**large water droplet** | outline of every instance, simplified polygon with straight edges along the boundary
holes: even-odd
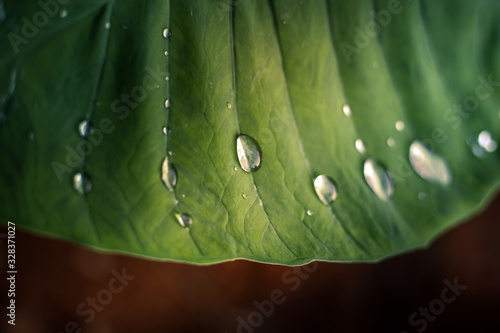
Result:
[[[402,131],[405,129],[405,123],[402,121],[397,121],[395,125],[396,130],[401,132]]]
[[[91,123],[87,120],[82,120],[78,125],[78,132],[81,137],[85,138],[89,136],[92,131],[92,127]]]
[[[171,35],[171,33],[169,29],[167,28],[165,28],[162,33],[163,37],[166,39],[170,37]]]
[[[484,130],[479,134],[477,142],[478,142],[479,146],[487,152],[491,153],[496,151],[497,147],[498,146],[496,141],[492,139],[491,134],[489,131]]]
[[[178,222],[181,226],[185,228],[189,228],[192,224],[192,218],[189,214],[183,213],[176,213],[175,216]]]
[[[337,197],[338,193],[337,188],[332,180],[328,176],[324,175],[319,175],[314,181],[314,187],[317,195],[320,200],[326,205],[328,205],[334,201]]]
[[[345,104],[343,107],[343,113],[344,113],[346,117],[351,117],[352,113],[351,109],[349,105]]]
[[[394,192],[394,187],[392,179],[386,169],[382,166],[376,161],[372,159],[368,159],[364,164],[364,169],[363,171],[365,180],[374,193],[382,200],[387,200],[393,196]]]
[[[366,152],[366,148],[363,141],[361,139],[357,139],[355,142],[355,146],[357,151],[361,154],[365,154]]]
[[[412,167],[419,176],[430,182],[440,183],[446,185],[450,184],[452,179],[451,173],[445,161],[439,156],[432,153],[419,141],[414,141],[410,147],[409,159]]]
[[[73,188],[78,192],[81,194],[85,194],[91,191],[92,189],[92,183],[89,177],[84,174],[84,173],[79,172],[74,175],[73,180]]]
[[[172,192],[173,192],[177,184],[177,172],[174,165],[169,161],[168,157],[166,157],[163,162],[161,171],[162,175],[162,180],[168,189]]]
[[[251,172],[255,171],[259,169],[261,164],[261,157],[262,153],[259,145],[255,139],[247,135],[240,135],[237,139],[237,153],[239,162],[242,169],[247,172]]]

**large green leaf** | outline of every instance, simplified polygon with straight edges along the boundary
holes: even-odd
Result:
[[[432,239],[484,205],[498,184],[500,160],[493,141],[499,137],[500,79],[500,1],[445,0],[269,1],[256,0],[180,1],[154,0],[143,1],[67,0],[17,1],[4,1],[0,15],[0,91],[1,103],[0,148],[0,219],[16,222],[20,227],[102,249],[162,259],[206,263],[241,258],[271,263],[300,264],[313,260],[346,261],[371,261],[429,244]],[[421,178],[409,165],[409,148],[416,139],[447,163],[451,175]],[[262,148],[261,169],[248,174],[239,166],[236,143],[239,134],[251,135]],[[363,177],[365,160],[374,159],[393,176],[394,196],[384,199],[384,192],[374,193]],[[314,180],[321,173],[333,180],[338,190],[337,199],[325,206],[315,193]],[[173,193],[162,181],[162,163],[167,156],[179,179]],[[88,137],[79,136],[78,123],[89,119],[94,129]],[[75,174],[81,173],[92,183],[83,183],[80,192],[74,189]],[[175,214],[192,217],[192,226],[183,229]],[[353,116],[344,116],[343,105],[349,105]],[[168,136],[162,133],[164,125],[170,129]],[[482,131],[482,146],[476,141]]]

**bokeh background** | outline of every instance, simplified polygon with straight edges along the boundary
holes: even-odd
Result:
[[[120,255],[103,254],[61,241],[38,236],[17,230],[17,262],[18,270],[16,290],[17,313],[15,326],[8,325],[5,315],[7,282],[3,277],[1,298],[2,314],[0,331],[10,333],[38,333],[83,332],[87,333],[190,332],[416,332],[424,326],[410,326],[409,317],[421,307],[428,307],[430,302],[441,297],[445,278],[452,282],[457,277],[459,284],[469,287],[426,327],[425,332],[500,332],[500,195],[489,206],[487,210],[441,237],[428,249],[406,254],[375,264],[351,264],[321,263],[298,269],[239,261],[204,267],[151,261]],[[136,277],[119,293],[88,323],[76,311],[79,304],[107,289],[113,270],[120,272]],[[269,300],[274,289],[282,292],[280,299],[283,303],[275,306],[274,312],[268,317],[254,313],[257,309],[254,303]],[[6,255],[0,255],[2,277],[6,269]],[[254,326],[243,327],[238,320],[248,322],[249,315]],[[2,253],[6,253],[6,241],[0,237]],[[78,327],[66,326],[73,320]]]

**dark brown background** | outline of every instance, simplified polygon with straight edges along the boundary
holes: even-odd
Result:
[[[155,262],[122,256],[101,254],[69,244],[17,231],[17,261],[18,271],[16,291],[17,316],[15,327],[8,325],[5,313],[7,284],[4,278],[0,299],[2,308],[1,332],[64,333],[67,321],[76,321],[84,333],[173,332],[238,332],[238,317],[246,318],[256,309],[252,302],[267,300],[274,289],[282,290],[286,299],[260,327],[252,328],[253,332],[418,332],[407,322],[410,315],[440,296],[445,286],[442,280],[458,278],[458,282],[469,287],[429,326],[425,332],[500,332],[500,226],[498,222],[500,214],[500,196],[485,212],[440,238],[430,249],[400,256],[378,264],[339,264],[319,263],[316,271],[295,281],[300,281],[300,286],[295,292],[289,289],[295,284],[288,280],[297,275],[290,268],[239,261],[207,267]],[[108,286],[113,268],[119,272],[123,268],[136,278],[120,293],[88,324],[75,312],[78,305]],[[6,255],[1,254],[1,276],[5,276]],[[6,241],[2,240],[2,253],[6,253]]]

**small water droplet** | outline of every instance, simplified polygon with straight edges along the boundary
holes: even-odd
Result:
[[[259,145],[255,139],[247,135],[240,135],[237,139],[237,154],[240,165],[243,170],[247,172],[252,172],[256,171],[260,168],[262,151]]]
[[[316,193],[318,197],[325,205],[328,205],[337,199],[338,193],[337,188],[333,181],[326,175],[319,175],[314,181],[314,186]]]
[[[60,15],[61,18],[66,18],[68,14],[68,11],[66,9],[62,9],[64,10],[61,10]]]
[[[162,33],[164,38],[166,39],[170,37],[171,35],[171,33],[169,29],[167,28],[165,28]]]
[[[88,120],[82,120],[78,125],[78,132],[81,137],[84,138],[88,137],[91,133],[93,129],[92,126]]]
[[[104,27],[105,27],[106,30],[110,30],[111,26],[111,23],[110,22],[106,22]]]
[[[355,142],[355,146],[357,151],[361,154],[365,154],[366,152],[366,148],[363,141],[361,139],[357,139]]]
[[[395,126],[396,130],[400,132],[404,130],[405,128],[405,123],[402,121],[397,121],[395,124]]]
[[[184,213],[178,214],[180,213],[176,213],[175,216],[178,222],[181,226],[185,228],[189,228],[192,224],[192,217],[188,214]]]
[[[170,108],[171,107],[171,103],[170,103],[169,99],[166,99],[164,105],[166,109]]]
[[[239,169],[240,168],[236,167],[235,166],[234,171],[238,171]]]
[[[169,76],[166,76],[165,79],[167,81],[169,81]]]
[[[345,104],[343,107],[343,113],[344,113],[346,117],[351,117],[352,113],[351,109],[349,105]]]
[[[307,213],[308,216],[313,216],[314,214],[315,213],[311,210],[308,210]]]
[[[228,102],[227,105],[227,109],[231,109],[232,107],[231,103]]]
[[[184,194],[181,195],[183,199],[184,198],[187,196]]]
[[[84,194],[89,193],[92,189],[92,183],[89,177],[84,174],[80,172],[79,172],[74,175],[73,180],[73,188],[79,193],[83,195]]]
[[[394,138],[390,137],[387,140],[387,146],[391,148],[395,146],[395,142],[396,143]]]
[[[170,162],[168,158],[165,158],[162,164],[161,172],[162,176],[161,175],[162,180],[167,188],[172,192],[173,192],[177,184],[177,172],[175,166]]]
[[[169,54],[168,50],[167,52],[166,50],[164,53],[165,56],[168,56]]]
[[[242,194],[243,199],[245,199],[245,200],[249,198],[250,197],[246,194]]]
[[[394,192],[394,187],[392,179],[386,169],[379,163],[372,159],[368,159],[364,164],[364,171],[363,169],[364,177],[366,182],[372,190],[379,198],[383,200],[387,200],[393,196]]]
[[[497,147],[498,146],[496,141],[492,139],[491,134],[489,131],[483,130],[479,135],[477,141],[480,147],[486,151],[487,152],[491,153],[496,151]]]
[[[426,199],[427,197],[426,193],[422,192],[421,191],[418,195],[418,199],[422,201]]]
[[[166,153],[170,156],[173,156],[175,154],[171,151],[169,151]]]
[[[452,179],[451,173],[445,161],[441,157],[430,152],[420,141],[416,140],[411,144],[410,149],[409,157],[412,167],[419,176],[427,181],[439,183],[446,185],[450,184]]]

